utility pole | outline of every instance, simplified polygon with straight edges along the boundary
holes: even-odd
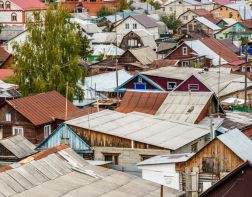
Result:
[[[160,196],[161,197],[163,197],[163,185],[161,185]]]
[[[247,69],[248,55],[248,42],[246,41],[244,52],[245,52],[245,88],[244,95],[245,93],[244,98],[244,106],[247,106]]]
[[[217,97],[218,101],[217,112],[219,118],[219,112],[220,98],[220,94],[219,96],[220,92],[220,74],[221,60],[221,56],[219,53],[219,64],[218,79],[218,92],[216,93],[218,93]]]
[[[67,80],[66,87],[66,98],[65,111],[66,109],[65,114],[65,120],[67,120],[68,112],[68,82]]]
[[[118,40],[117,39],[117,11],[118,7],[116,3],[115,18],[115,26],[116,42],[116,56],[115,61],[116,59],[115,63],[116,73],[116,96],[118,101],[119,99],[119,91],[118,89],[119,85],[119,81],[118,76],[119,78],[118,73],[118,60],[117,55],[118,57],[117,44]]]

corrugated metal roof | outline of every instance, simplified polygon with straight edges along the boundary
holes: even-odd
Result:
[[[151,28],[158,27],[158,24],[157,23],[153,18],[149,17],[145,14],[138,14],[134,15],[131,15],[132,19],[133,17],[134,19],[145,27],[147,28]]]
[[[139,36],[140,36],[140,37],[142,41],[144,46],[147,47],[152,47],[150,48],[155,49],[157,48],[157,44],[156,44],[154,36],[144,29],[140,29],[138,30],[131,30],[135,33]]]
[[[166,148],[171,150],[175,150],[199,138],[209,134],[209,128],[197,125],[179,122],[165,120],[151,115],[135,112],[125,114],[109,110],[105,110],[100,112],[85,116],[65,122],[66,124],[99,132],[106,134],[141,142],[152,145]]]
[[[150,64],[155,60],[157,59],[157,55],[155,51],[152,48],[148,47],[144,47],[140,48],[135,48],[129,49],[129,50],[141,64],[145,65],[149,65]]]
[[[145,160],[137,164],[139,166],[150,165],[167,164],[175,163],[184,162],[191,158],[194,154],[195,153],[183,153],[181,154],[175,154],[161,155],[155,156],[151,158]]]
[[[113,44],[105,45],[107,44],[99,44],[97,45],[92,45],[93,50],[92,55],[96,56],[103,55],[110,56],[114,56],[118,55],[119,56],[123,54],[124,52],[124,50],[118,47]]]
[[[118,112],[127,113],[135,111],[154,115],[162,104],[166,97],[167,97],[168,93],[160,92],[145,92],[131,91],[127,91],[124,95],[122,99],[122,101],[120,105],[116,110]]]
[[[113,44],[111,43],[115,44],[116,42],[116,32],[102,32],[98,33],[94,33],[92,37],[91,36],[92,42],[93,43],[109,44]]]
[[[34,145],[24,137],[20,135],[15,135],[17,136],[13,136],[0,140],[0,144],[2,145],[11,152],[18,158],[23,158],[32,155],[32,154],[36,153],[35,148],[36,148],[35,145]]]
[[[252,152],[251,154],[252,146],[252,141],[238,129],[234,129],[230,131],[217,137],[217,138],[229,148],[239,157],[243,160],[252,162]]]
[[[88,197],[103,196],[115,197],[122,196],[160,196],[160,185],[140,178],[132,175],[113,170],[91,165],[82,158],[80,157],[71,149],[62,145],[48,150],[29,157],[19,163],[20,165],[5,167],[0,174],[0,196],[17,196],[21,197],[34,196],[49,196],[53,197],[66,196],[84,196]],[[170,188],[164,187],[164,195],[176,197],[183,194],[183,192]]]
[[[197,120],[202,112],[202,111],[207,104],[211,98],[213,94],[212,92],[180,92],[176,91],[174,92],[170,92],[163,103],[160,107],[156,114],[157,116],[171,120],[181,121],[191,123],[196,123]]]
[[[221,28],[210,21],[204,17],[196,17],[195,19],[201,23],[205,25],[211,29],[215,31],[222,29]]]

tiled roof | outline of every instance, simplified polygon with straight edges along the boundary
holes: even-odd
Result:
[[[136,15],[132,15],[131,17],[133,18],[145,27],[147,28],[158,27],[158,26],[157,22],[153,19],[149,17],[145,14],[140,14]]]
[[[3,80],[9,77],[14,75],[14,71],[11,69],[0,69],[0,80]]]
[[[11,0],[11,2],[12,2],[24,10],[42,10],[47,9],[47,8],[46,4],[43,3],[39,0],[24,0],[26,1],[22,0]]]
[[[209,48],[215,52],[217,54],[218,54],[224,59],[228,62],[231,62],[239,60],[238,56],[230,49],[224,45],[219,41],[217,39],[211,38],[205,38],[199,41],[203,42],[208,48]]]
[[[1,67],[2,63],[4,63],[11,55],[2,47],[0,47],[0,65]]]
[[[133,111],[145,113],[154,115],[162,104],[166,97],[167,97],[168,93],[152,92],[141,92],[131,91],[127,91],[124,96],[122,100],[121,105],[115,110],[119,112],[126,113],[133,112]]]
[[[55,119],[65,120],[65,116],[66,100],[64,96],[63,96],[59,93],[55,91],[50,91],[52,92],[43,93],[32,96],[29,96],[17,99],[12,100],[8,100],[7,103],[13,107],[16,110],[30,121],[35,125],[40,125],[45,124],[49,122],[51,122]],[[69,101],[68,102],[68,109],[67,120],[81,116],[86,115],[94,110],[83,109],[85,110],[80,109],[76,107]]]

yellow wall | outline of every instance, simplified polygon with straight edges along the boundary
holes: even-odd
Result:
[[[217,18],[223,19],[226,18],[232,18],[237,21],[242,21],[242,19],[238,11],[234,10],[224,6],[222,6],[220,7],[215,9],[210,12],[213,13],[214,17]],[[230,13],[232,13],[232,17],[230,17]]]

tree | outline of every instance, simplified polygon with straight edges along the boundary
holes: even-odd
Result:
[[[120,9],[121,11],[129,9],[130,6],[128,2],[126,1],[128,0],[120,0]]]
[[[102,17],[111,15],[115,14],[116,10],[114,8],[110,8],[106,6],[102,6],[98,13],[97,14],[98,17]]]
[[[78,64],[81,56],[83,56],[81,49],[83,49],[82,41],[77,24],[70,22],[70,14],[65,10],[61,9],[55,10],[51,7],[43,15],[39,12],[34,12],[32,22],[29,18],[27,25],[27,30],[28,34],[27,39],[23,44],[14,43],[14,56],[16,63],[14,67],[16,81],[23,96],[54,90],[59,91],[62,95],[66,95],[66,84],[68,84],[68,99],[72,100],[75,95],[81,100],[83,97],[83,91],[77,85],[78,80],[84,80],[85,72]]]
[[[0,35],[3,29],[3,25],[1,23],[0,26]]]
[[[162,22],[164,22],[168,28],[169,29],[174,31],[172,32],[176,32],[178,28],[179,27],[180,27],[182,23],[181,22],[179,19],[177,19],[175,14],[172,14],[168,15],[164,15],[160,17],[162,18],[160,18]]]

